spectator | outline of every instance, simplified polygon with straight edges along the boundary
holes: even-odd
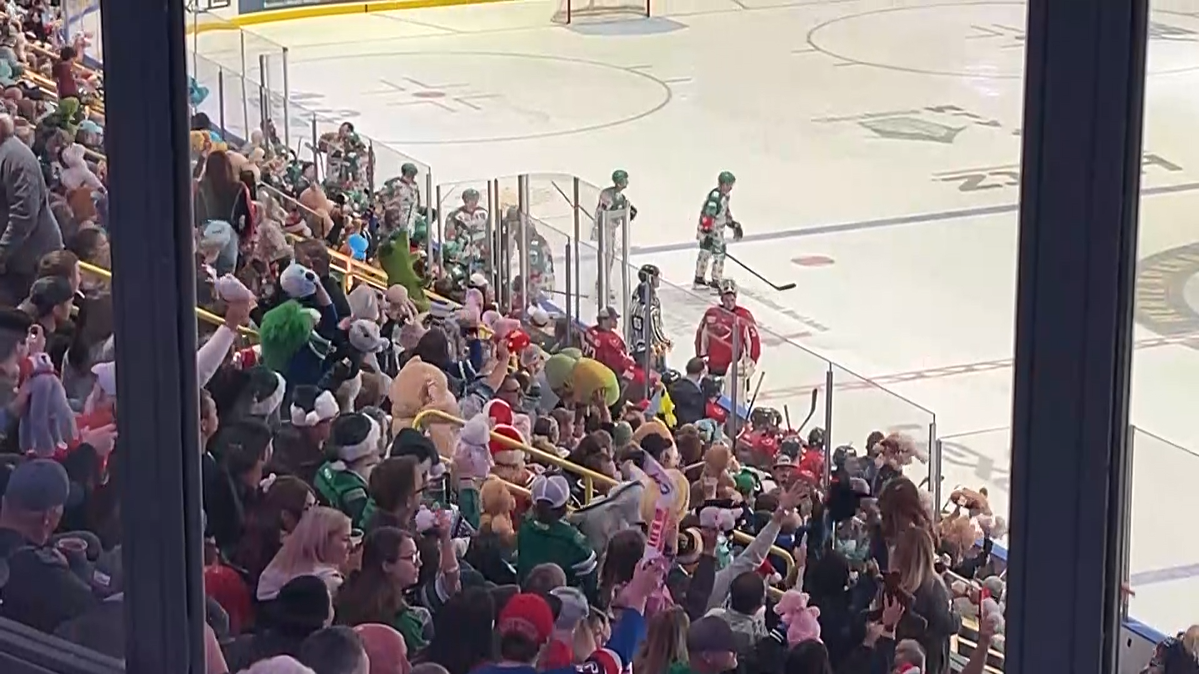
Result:
[[[58,58],[53,66],[52,72],[57,94],[59,100],[70,98],[80,98],[80,92],[75,71],[78,52],[73,46],[65,46],[60,49]]]
[[[263,571],[282,547],[284,537],[294,532],[304,514],[316,505],[316,499],[311,488],[300,479],[290,476],[282,476],[275,479],[265,490],[261,497],[247,509],[244,526],[231,560],[241,568],[255,586]]]
[[[335,600],[338,623],[353,626],[371,623],[390,625],[402,635],[409,650],[415,652],[424,647],[432,635],[432,614],[423,607],[410,605],[405,598],[405,591],[416,586],[420,574],[421,558],[415,541],[407,532],[391,527],[374,529],[366,538],[363,545],[361,568],[353,573]]]
[[[366,524],[367,531],[386,526],[409,530],[414,527],[413,518],[420,503],[421,494],[424,489],[422,473],[419,469],[418,459],[412,455],[385,458],[371,474],[370,479],[369,492],[376,505],[373,515]]]
[[[246,513],[255,507],[260,497],[259,485],[263,478],[265,462],[270,453],[272,439],[269,427],[259,421],[245,420],[228,425],[219,430],[213,441],[216,455],[221,457],[215,474],[206,478],[204,504],[208,519],[208,532],[215,538],[219,548],[231,554],[239,544],[244,531]]]
[[[216,268],[219,275],[233,273],[237,267],[239,249],[247,248],[252,240],[255,224],[248,190],[238,179],[227,153],[219,150],[210,153],[206,159],[204,173],[196,190],[194,201],[194,223],[203,232],[213,223],[220,222],[226,223],[236,235],[225,243],[216,261]]]
[[[690,622],[686,613],[681,607],[675,607],[659,613],[649,620],[646,639],[643,641],[633,662],[633,670],[639,674],[667,674],[679,666],[688,664],[687,638]]]
[[[433,641],[414,659],[414,664],[433,663],[444,667],[448,674],[469,674],[480,665],[493,659],[493,631],[497,605],[490,592],[476,588],[468,588],[451,598],[434,617]]]
[[[559,475],[540,476],[534,480],[531,488],[535,512],[524,520],[518,532],[517,555],[518,576],[523,580],[536,565],[551,561],[566,571],[567,583],[583,589],[588,596],[594,598],[596,593],[596,583],[597,557],[586,538],[578,529],[563,519],[570,492],[569,486],[565,478]]]
[[[224,651],[230,671],[236,672],[260,660],[280,655],[298,656],[302,645],[309,635],[328,626],[332,622],[333,614],[328,588],[323,579],[314,576],[297,576],[280,589],[275,600],[260,617],[259,623],[261,628],[257,633],[240,636],[225,646]]]
[[[282,655],[260,660],[247,669],[242,670],[242,674],[316,674],[291,656]]]
[[[364,624],[353,629],[362,640],[369,662],[369,674],[409,674],[411,666],[408,660],[406,647],[403,637],[394,628],[379,624]]]
[[[707,616],[691,623],[687,631],[686,646],[688,658],[686,668],[672,666],[670,674],[720,674],[736,668],[738,663],[736,637],[727,622],[715,616]]]
[[[897,627],[897,638],[902,639],[915,639],[924,649],[927,659],[926,674],[947,674],[949,665],[949,639],[956,629],[950,610],[950,598],[948,590],[934,568],[935,556],[931,531],[921,527],[913,527],[905,530],[900,534],[893,553],[891,569],[899,574],[901,589],[913,597],[911,606]]]
[[[52,632],[64,622],[82,615],[96,606],[96,600],[88,584],[72,571],[63,549],[51,542],[51,536],[58,525],[71,493],[71,485],[65,469],[57,462],[47,459],[34,459],[20,465],[10,474],[0,505],[0,559],[7,563],[7,580],[0,592],[0,616],[16,621],[45,632]]]
[[[31,149],[14,136],[14,121],[8,114],[0,114],[0,181],[4,190],[0,194],[0,304],[14,306],[26,297],[35,277],[38,262],[46,253],[63,248],[61,231],[50,209],[49,193],[37,159]]]
[[[685,376],[672,383],[668,390],[671,399],[674,404],[674,413],[679,425],[692,424],[706,417],[706,404],[707,400],[701,389],[701,382],[707,371],[706,362],[701,358],[692,358],[686,363]]]
[[[766,585],[762,576],[757,571],[746,571],[735,577],[730,585],[729,604],[727,608],[713,609],[709,614],[720,618],[728,622],[733,631],[736,640],[737,652],[741,654],[749,652],[758,642],[767,635],[767,631],[762,611],[766,598]]]
[[[260,601],[266,601],[276,597],[284,584],[301,575],[315,575],[325,582],[332,596],[344,581],[342,569],[349,557],[352,540],[349,518],[334,509],[317,506],[306,511],[295,529],[284,541],[279,551],[263,571],[257,589],[257,596]]]
[[[301,647],[299,657],[300,662],[311,668],[315,674],[369,674],[370,664],[362,638],[353,630],[347,627],[335,626],[315,632],[306,639]]]
[[[567,582],[567,577],[563,569],[556,564],[551,562],[537,564],[529,572],[522,586],[523,591],[544,596],[550,594],[554,589],[565,586]]]

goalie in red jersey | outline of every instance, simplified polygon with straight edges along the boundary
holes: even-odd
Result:
[[[750,390],[749,383],[760,356],[760,340],[754,317],[749,310],[737,304],[737,285],[732,279],[723,279],[720,283],[720,304],[709,308],[705,313],[697,330],[695,342],[696,355],[707,360],[709,373],[725,378],[726,392],[731,391],[733,386],[739,386],[739,396],[747,396]],[[738,360],[736,383],[732,381],[731,367],[735,356]],[[735,332],[739,332],[739,337],[734,339]],[[738,351],[734,355],[734,345]]]

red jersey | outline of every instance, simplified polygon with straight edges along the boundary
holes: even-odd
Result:
[[[723,375],[727,373],[732,361],[733,331],[736,327],[741,329],[740,342],[741,355],[747,354],[754,363],[758,362],[760,355],[760,340],[753,314],[747,309],[737,305],[731,312],[722,306],[713,306],[706,311],[697,330],[695,342],[696,356],[707,357],[708,367],[711,372]]]
[[[629,353],[622,337],[614,330],[600,330],[597,326],[591,326],[586,332],[584,342],[584,355],[602,363],[614,372],[619,378],[632,380],[636,363]]]

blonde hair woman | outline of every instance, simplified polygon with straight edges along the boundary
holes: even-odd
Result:
[[[900,531],[889,559],[890,571],[899,575],[899,588],[912,599],[897,627],[896,640],[913,639],[920,643],[926,654],[926,667],[923,671],[929,674],[946,674],[949,670],[949,640],[954,628],[950,607],[950,594],[934,567],[935,547],[932,531],[924,527],[916,526]]]
[[[344,581],[342,569],[348,561],[352,546],[351,520],[338,510],[326,507],[312,507],[305,512],[296,526],[284,540],[280,549],[261,574],[256,594],[260,602],[274,599],[285,584],[297,577],[305,575],[314,575],[324,580],[332,596]]]
[[[677,606],[659,613],[649,620],[647,635],[633,660],[633,671],[639,674],[666,674],[675,663],[688,663],[687,634],[690,622],[684,609]]]

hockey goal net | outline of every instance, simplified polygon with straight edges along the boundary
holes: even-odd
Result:
[[[579,22],[611,21],[632,18],[650,18],[650,0],[558,0],[558,8],[553,17],[553,22],[561,24],[569,24]]]

